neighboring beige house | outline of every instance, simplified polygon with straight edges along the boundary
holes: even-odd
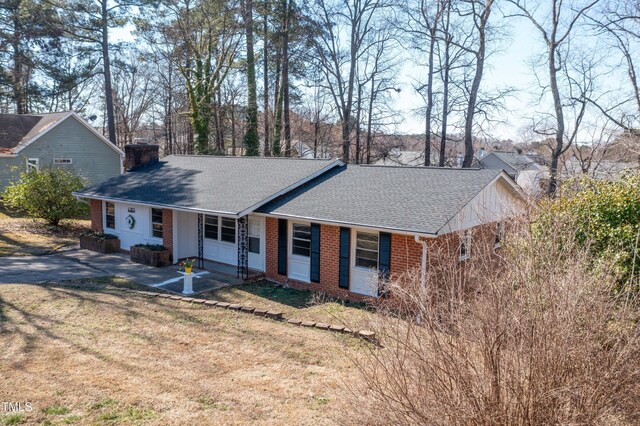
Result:
[[[524,191],[532,195],[538,194],[541,190],[541,184],[548,176],[548,172],[547,167],[536,163],[535,161],[526,155],[513,152],[499,151],[494,151],[483,156],[479,161],[482,168],[503,170],[512,178],[513,178]]]
[[[98,184],[110,178],[120,175],[123,171],[124,152],[105,138],[73,111],[47,114],[0,114],[0,192],[10,183],[18,179],[21,172],[31,168],[60,167],[75,171],[86,178],[92,184]]]

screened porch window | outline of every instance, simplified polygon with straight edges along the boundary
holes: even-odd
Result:
[[[355,265],[358,267],[373,269],[378,269],[378,263],[379,238],[378,234],[362,232],[357,232],[356,237],[356,242]]]
[[[292,254],[306,257],[310,257],[311,237],[311,228],[309,225],[297,224],[293,224],[292,241]]]

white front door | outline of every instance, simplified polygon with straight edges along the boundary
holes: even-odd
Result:
[[[250,269],[261,271],[265,271],[265,239],[264,235],[265,229],[265,217],[249,216],[248,221],[248,240],[249,245],[248,250],[248,265]]]

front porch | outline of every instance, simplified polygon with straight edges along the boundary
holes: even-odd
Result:
[[[103,254],[81,249],[74,249],[55,256],[64,257],[70,265],[74,263],[83,265],[105,276],[113,275],[128,279],[143,285],[164,290],[175,293],[181,294],[183,289],[183,268],[177,265],[172,265],[158,268],[131,262],[128,253]],[[250,269],[246,280],[237,277],[237,267],[230,265],[204,260],[204,268],[194,268],[193,290],[195,294],[241,284],[247,281],[254,281],[263,277],[265,273]]]

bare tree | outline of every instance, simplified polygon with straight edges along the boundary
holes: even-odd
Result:
[[[548,8],[541,12],[536,8],[530,6],[523,0],[508,0],[517,10],[512,16],[524,17],[530,21],[539,33],[546,47],[546,58],[548,77],[548,88],[553,100],[555,145],[552,150],[552,155],[550,167],[550,177],[548,191],[550,195],[555,194],[558,184],[558,162],[563,153],[567,151],[577,136],[577,129],[575,126],[570,136],[566,135],[565,106],[562,101],[574,97],[561,92],[559,73],[563,70],[567,70],[569,53],[569,43],[578,22],[584,17],[585,13],[595,6],[601,0],[591,0],[587,3],[568,5],[561,0],[551,0]],[[582,107],[576,116],[576,123],[580,122],[584,112],[586,98],[582,98]]]
[[[368,33],[372,31],[379,11],[388,5],[382,0],[317,0],[310,13],[317,33],[313,40],[315,51],[320,60],[320,66],[324,76],[324,88],[332,95],[342,127],[342,159],[345,163],[350,161],[351,134],[355,124],[353,110],[356,101],[357,83],[357,63],[369,46],[366,42]]]

